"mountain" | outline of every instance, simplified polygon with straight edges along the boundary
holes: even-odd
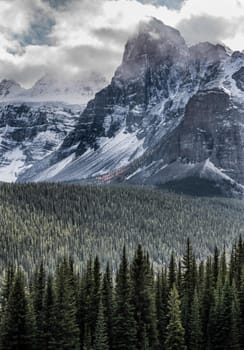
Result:
[[[184,187],[184,182],[189,179],[197,183],[196,187],[206,183],[217,192],[242,196],[244,179],[244,52],[233,52],[224,46],[204,43],[188,47],[178,31],[155,19],[140,23],[138,30],[126,44],[122,64],[116,71],[110,84],[96,94],[95,98],[88,103],[86,108],[81,114],[76,126],[67,136],[57,151],[19,176],[19,181],[64,181],[123,182],[161,186],[168,184]]]
[[[92,72],[91,74],[81,77],[68,77],[58,76],[55,74],[47,74],[40,78],[30,89],[25,89],[19,85],[19,84],[12,80],[3,79],[0,83],[0,102],[64,102],[68,104],[73,104],[86,105],[88,101],[94,97],[96,92],[103,88],[107,83],[106,79],[102,76]]]
[[[88,100],[94,97],[96,91],[101,89],[106,83],[106,79],[98,75],[92,74],[85,79],[66,79],[48,75],[37,81],[31,89],[23,89],[19,84],[14,81],[5,79],[1,81],[0,86],[0,181],[13,182],[18,178],[19,174],[32,167],[33,164],[38,163],[58,149],[67,135],[73,130],[80,114],[83,110]]]
[[[15,96],[17,96],[23,92],[24,90],[18,83],[13,80],[3,79],[0,83],[0,101],[5,101],[14,97]]]
[[[116,71],[109,85],[97,92],[84,109],[76,110],[70,128],[64,127],[65,132],[59,133],[58,142],[54,143],[50,150],[43,152],[37,157],[31,155],[29,162],[19,153],[19,149],[36,149],[34,137],[15,140],[15,134],[12,140],[4,130],[8,127],[8,119],[20,122],[22,118],[28,118],[28,111],[14,113],[19,108],[13,103],[2,106],[2,144],[14,142],[10,148],[11,154],[5,152],[0,162],[2,175],[0,179],[4,179],[4,174],[12,160],[23,163],[14,177],[17,181],[56,181],[104,183],[116,183],[120,182],[150,185],[193,192],[206,187],[210,193],[243,197],[244,187],[244,56],[244,52],[233,52],[224,46],[202,43],[189,47],[179,32],[153,18],[139,24],[137,30],[126,44],[122,62]],[[62,96],[65,90],[61,80],[46,75],[30,89],[19,93],[23,101],[32,102],[42,100],[42,108],[50,108],[44,99],[58,100],[57,96]],[[75,91],[81,91],[78,83],[73,82],[68,90],[67,96],[75,96]],[[47,118],[47,131],[56,122]],[[38,116],[34,118],[39,128]],[[27,124],[23,123],[23,129],[27,130]],[[8,108],[7,116],[3,109]],[[99,82],[95,84],[99,89]],[[60,119],[59,131],[62,123]]]
[[[38,162],[56,150],[60,145],[65,137],[73,128],[81,110],[79,106],[70,106],[52,103],[43,105],[35,103],[15,103],[13,104],[0,104],[0,181],[11,182],[15,182],[20,173],[30,168],[36,162]]]
[[[184,86],[180,86],[180,82],[186,74],[185,70],[188,49],[183,39],[175,29],[168,27],[155,19],[147,23],[141,23],[137,33],[130,39],[126,45],[122,63],[115,73],[110,85],[97,93],[95,99],[90,101],[82,114],[76,127],[67,137],[57,153],[50,158],[39,164],[21,177],[20,180],[32,180],[37,181],[42,180],[63,181],[85,179],[102,175],[114,170],[123,168],[144,154],[147,149],[155,146],[158,140],[170,131],[181,117],[189,94],[185,91],[189,84],[187,81]],[[66,167],[59,172],[55,178],[48,176],[47,162],[53,168],[60,165],[56,161],[72,155],[74,160]],[[178,93],[177,101],[173,104],[172,98]]]

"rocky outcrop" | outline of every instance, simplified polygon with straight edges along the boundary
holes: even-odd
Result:
[[[244,67],[241,67],[241,69],[234,73],[232,77],[233,77],[233,78],[236,82],[237,87],[241,90],[244,91]]]
[[[204,43],[188,47],[178,31],[165,25],[160,21],[153,19],[139,25],[137,32],[133,35],[126,45],[122,63],[116,71],[110,84],[100,91],[81,114],[75,127],[67,136],[57,151],[53,154],[21,174],[19,181],[53,181],[122,182],[151,184],[159,186],[189,178],[202,179],[224,189],[224,193],[242,193],[244,184],[244,98],[243,79],[244,56],[241,52],[232,52],[223,46]]]
[[[60,145],[65,137],[73,128],[79,114],[80,110],[74,107],[51,104],[42,105],[38,104],[2,104],[0,106],[0,181],[13,182],[18,178],[19,174],[55,151]]]

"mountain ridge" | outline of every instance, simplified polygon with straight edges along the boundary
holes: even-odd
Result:
[[[224,188],[225,194],[242,196],[244,181],[244,135],[243,131],[244,119],[244,53],[234,52],[220,44],[200,43],[189,48],[179,31],[164,24],[155,18],[140,24],[136,33],[127,41],[122,63],[115,72],[110,84],[100,90],[81,113],[74,128],[68,133],[63,142],[56,151],[20,174],[17,181],[62,181],[105,182],[125,182],[160,186],[170,181],[177,181],[193,173],[202,178],[198,170],[205,161],[211,163],[211,181],[215,177],[215,185]]]
[[[4,78],[0,83],[0,103],[3,102],[7,103],[10,102],[45,102],[60,102],[70,104],[86,105],[89,100],[93,98],[96,92],[101,89],[107,84],[107,79],[100,75],[92,73],[82,77],[66,77],[58,76],[55,74],[46,74],[39,79],[29,88],[23,88],[20,84],[13,80]]]

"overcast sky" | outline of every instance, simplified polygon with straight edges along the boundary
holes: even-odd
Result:
[[[72,75],[81,76],[91,71],[102,72],[109,80],[121,60],[125,42],[139,21],[147,16],[153,16],[179,29],[187,42],[191,44],[201,41],[220,42],[235,50],[244,50],[244,0],[87,0],[0,0],[0,78],[4,77],[14,79],[27,87],[31,86],[35,81],[46,73],[54,72],[66,76]]]

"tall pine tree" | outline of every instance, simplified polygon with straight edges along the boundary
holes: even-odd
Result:
[[[131,283],[130,279],[129,270],[125,247],[124,246],[123,253],[121,262],[116,279],[115,296],[114,323],[114,341],[113,345],[115,350],[136,350],[136,326],[134,318],[134,313],[132,305],[131,294]]]
[[[13,286],[10,293],[8,303],[5,309],[2,321],[1,332],[1,349],[6,350],[26,350],[33,349],[33,326],[32,319],[30,316],[30,311],[28,303],[28,300],[25,289],[25,281],[23,273],[21,270],[18,270],[15,277],[14,281]]]
[[[180,301],[179,294],[177,290],[175,285],[174,284],[169,294],[168,309],[168,316],[169,322],[167,328],[167,334],[165,342],[165,350],[186,350],[184,335],[185,334],[184,329],[182,325],[181,316]]]

